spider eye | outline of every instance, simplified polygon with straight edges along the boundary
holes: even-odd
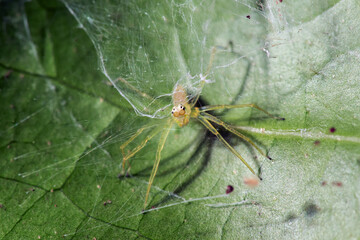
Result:
[[[181,103],[179,106],[180,109],[185,110],[185,108]]]

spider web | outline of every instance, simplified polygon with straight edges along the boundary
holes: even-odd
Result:
[[[29,159],[54,159],[51,164],[44,160],[16,170],[19,178],[31,184],[39,183],[44,190],[60,189],[72,204],[84,210],[89,217],[84,219],[76,230],[65,232],[65,237],[82,236],[89,232],[103,231],[116,225],[133,229],[140,217],[146,219],[141,211],[158,140],[156,137],[143,149],[142,153],[132,157],[132,178],[116,177],[121,171],[121,153],[118,147],[136,132],[139,126],[151,126],[129,148],[133,148],[147,136],[152,128],[164,123],[158,119],[168,116],[172,107],[171,98],[175,84],[186,86],[191,98],[202,91],[202,100],[208,104],[230,104],[256,101],[260,105],[269,110],[278,104],[280,99],[294,93],[304,84],[298,73],[306,75],[311,62],[291,61],[292,55],[283,55],[282,48],[298,44],[302,39],[293,36],[299,32],[305,36],[311,31],[295,27],[311,20],[312,16],[334,6],[338,1],[325,1],[321,4],[315,4],[311,1],[298,1],[285,11],[281,1],[202,1],[167,1],[161,4],[150,1],[143,3],[107,1],[61,1],[76,20],[78,27],[84,31],[96,50],[96,65],[108,84],[114,87],[121,102],[120,110],[107,105],[88,104],[81,107],[99,110],[99,115],[70,111],[74,105],[66,106],[58,97],[44,105],[25,110],[6,131],[23,130],[22,124],[41,119],[49,109],[56,120],[52,136],[67,123],[68,138],[48,141],[44,130],[40,134],[46,145],[23,144],[12,160],[25,162]],[[237,206],[257,200],[251,192],[239,191],[233,195],[224,194],[227,185],[241,186],[244,175],[238,176],[239,172],[246,173],[246,168],[227,155],[227,149],[216,148],[216,154],[211,155],[211,151],[216,145],[200,126],[195,125],[180,130],[173,128],[162,155],[162,167],[152,188],[151,197],[154,208],[146,210],[166,215],[177,206],[196,204],[206,208]],[[28,39],[29,46],[22,47],[33,50],[31,56],[37,61],[41,61],[34,48],[29,26],[19,21],[24,38]],[[206,72],[213,46],[218,50],[206,81],[205,88],[200,90],[200,81]],[[239,121],[238,112],[226,115],[228,119],[247,123],[251,112],[246,110]],[[285,78],[280,74],[288,69],[288,65],[301,69],[291,78]],[[273,135],[280,134],[307,136],[302,130],[292,129],[287,132],[274,131]],[[252,159],[254,153],[245,146],[236,146],[246,159]],[[47,91],[50,97],[58,86],[49,81],[40,86]],[[299,6],[311,6],[308,15],[296,11]],[[343,50],[334,44],[329,46],[331,54]],[[49,78],[47,69],[38,69],[36,73]],[[233,173],[238,181],[230,176],[219,176],[219,172]],[[358,143],[358,138],[343,139]],[[272,68],[268,68],[268,60],[273,62]],[[275,213],[277,209],[267,209],[268,212]],[[22,17],[26,18],[25,11],[21,9]],[[22,63],[8,63],[14,67]],[[215,161],[222,156],[227,156],[221,161]],[[273,71],[280,75],[271,77]],[[318,42],[313,41],[315,45],[323,46]],[[249,131],[260,131],[255,127]],[[99,116],[107,119],[98,121]],[[64,185],[58,184],[67,179]]]
[[[127,3],[108,2],[104,7],[102,2],[95,1],[91,5],[86,1],[63,1],[68,9],[77,20],[80,27],[88,34],[96,49],[98,56],[100,70],[123,98],[128,101],[136,113],[142,116],[157,118],[167,116],[171,106],[171,97],[174,86],[177,83],[185,86],[191,96],[200,92],[199,86],[202,76],[209,83],[216,83],[211,87],[224,90],[227,95],[228,99],[235,94],[230,90],[240,86],[230,79],[238,78],[240,83],[244,73],[236,70],[242,69],[247,60],[263,54],[262,49],[265,45],[265,35],[261,35],[264,28],[265,5],[251,1],[235,1],[226,6],[216,2],[208,2],[196,3],[192,1],[187,1],[180,3],[169,1],[161,4],[153,2],[144,4],[131,2]],[[217,55],[213,66],[208,76],[204,76],[209,63],[209,56],[213,47],[217,48]],[[251,32],[242,28],[245,23],[253,26]],[[228,42],[233,42],[235,46],[230,46]],[[230,82],[233,86],[226,85]],[[247,19],[248,13],[251,19]],[[236,53],[230,54],[231,50]]]

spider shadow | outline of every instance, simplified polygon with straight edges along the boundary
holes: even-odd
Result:
[[[234,44],[232,40],[229,40],[228,45],[224,47],[222,46],[216,46],[216,48],[224,50],[228,50],[229,48],[229,53],[234,55],[241,60],[246,62],[246,68],[242,83],[239,89],[230,103],[227,104],[229,105],[233,105],[239,100],[240,96],[242,96],[243,93],[248,80],[251,70],[252,63],[251,65],[251,60],[239,51],[235,51],[234,48]],[[220,112],[223,114],[224,114],[230,110],[231,109],[225,109]]]
[[[167,184],[162,188],[166,189],[179,176],[183,174],[187,167],[191,165],[197,161],[201,157],[200,164],[194,164],[193,166],[197,168],[196,170],[192,172],[186,180],[182,181],[180,185],[175,188],[172,192],[177,195],[179,195],[201,175],[208,165],[212,156],[214,148],[214,144],[218,141],[217,137],[208,130],[206,130],[204,136],[197,146],[194,152],[186,163],[181,166],[182,170],[178,172],[168,184]],[[224,139],[232,145],[236,145],[233,140],[236,138],[236,142],[244,143],[249,150],[252,156],[254,156],[253,160],[254,160],[258,170],[258,176],[261,177],[261,167],[258,159],[256,156],[255,151],[251,145],[245,141],[234,136],[229,132],[221,127],[217,129],[220,134],[224,137]],[[172,200],[177,197],[171,195],[167,195],[161,199],[151,206],[156,208],[156,207],[160,206],[165,203]],[[169,169],[166,173],[170,173],[173,171]],[[174,170],[178,170],[179,168],[175,167]],[[160,193],[153,195],[155,196],[162,193]],[[201,155],[204,151],[205,155]],[[235,156],[233,157],[238,160]],[[162,173],[165,174],[165,172]]]
[[[236,58],[240,59],[245,62],[246,62],[246,66],[245,73],[243,77],[243,80],[241,85],[237,92],[232,99],[228,104],[229,105],[233,105],[238,103],[242,95],[249,80],[250,72],[251,74],[252,64],[251,59],[250,59],[244,54],[240,51],[238,51],[234,50],[234,44],[232,40],[229,40],[228,45],[224,47],[225,46],[216,46],[216,48],[221,49],[227,51],[231,54],[235,55],[237,57]],[[224,109],[220,111],[217,111],[222,114],[226,114],[229,111],[231,111],[231,109]],[[294,88],[299,89],[300,85],[299,85]],[[295,92],[294,91],[290,91],[289,94]],[[268,85],[268,82],[266,82],[265,85]],[[288,94],[284,94],[284,96],[287,96]]]
[[[160,173],[160,175],[165,175],[173,173],[174,170],[179,172],[162,188],[166,189],[177,177],[183,173],[186,168],[194,163],[201,157],[201,162],[198,164],[194,164],[197,169],[190,174],[191,175],[172,191],[174,194],[178,195],[182,192],[198,178],[201,175],[208,165],[212,155],[214,147],[214,143],[218,141],[217,137],[207,129],[201,140],[197,145],[193,154],[189,157],[188,161],[184,164],[179,165],[167,170]],[[249,150],[252,156],[254,156],[253,160],[254,160],[258,170],[258,175],[261,179],[261,168],[260,163],[256,156],[254,148],[246,141],[237,137],[227,130],[221,126],[217,126],[217,130],[227,142],[233,146],[236,145],[233,140],[239,141],[242,143],[244,143]],[[176,198],[172,195],[167,195],[157,202],[153,207],[157,207],[170,200]],[[196,105],[207,105],[203,99],[199,98],[199,103]],[[208,112],[215,116],[217,115],[212,112]],[[205,154],[201,156],[201,153],[205,151]],[[179,167],[183,170],[178,171]],[[154,197],[157,195],[155,193]]]

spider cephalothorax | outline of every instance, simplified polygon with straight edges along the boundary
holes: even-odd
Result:
[[[176,106],[174,106],[171,113],[175,120],[177,124],[181,127],[182,127],[188,124],[190,118],[191,108],[188,103],[184,103],[186,104],[179,104]]]

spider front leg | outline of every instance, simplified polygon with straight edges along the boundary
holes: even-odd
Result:
[[[172,125],[173,121],[173,119],[169,119],[167,124],[163,130],[163,131],[161,135],[156,154],[156,159],[154,163],[153,167],[149,180],[146,194],[145,199],[144,205],[144,209],[146,209],[148,198],[152,184],[156,175],[159,165],[161,158],[161,153],[165,144],[166,140]]]
[[[211,53],[209,63],[206,70],[205,75],[200,75],[201,77],[200,90],[199,92],[192,101],[191,108],[194,107],[198,100],[205,83],[206,78],[209,74],[212,67],[213,62],[215,57],[216,51],[216,47],[213,47]]]
[[[206,80],[206,78],[210,73],[215,57],[217,50],[217,48],[226,50],[229,47],[215,46],[211,48],[212,49],[210,57],[208,67],[207,65],[206,71],[204,75],[201,74],[200,77],[201,77],[200,81],[200,90],[193,100],[192,99],[191,107],[194,107],[196,104],[198,100],[202,90],[205,84]],[[231,41],[229,41],[228,45],[229,45],[231,53],[239,55],[238,53],[234,52],[233,47],[233,42]]]
[[[139,95],[150,100],[153,100],[153,98],[152,98],[147,94],[141,91],[135,87],[133,86],[127,81],[121,77],[119,77],[115,80],[117,81],[118,80],[125,84],[126,85],[132,90],[138,94]]]
[[[137,132],[124,143],[120,146],[121,151],[123,156],[122,167],[122,173],[125,177],[125,167],[127,161],[146,145],[146,143],[150,140],[156,135],[160,132],[160,128],[155,128],[141,143],[127,154],[126,155],[124,150],[126,146],[130,144],[133,140],[143,132],[147,127],[144,127],[139,129],[138,128]],[[127,171],[126,172],[129,172],[131,167],[130,164],[128,164],[129,166]]]

